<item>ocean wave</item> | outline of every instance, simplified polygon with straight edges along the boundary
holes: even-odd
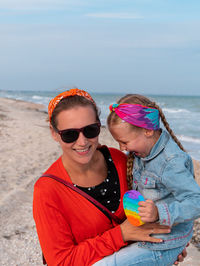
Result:
[[[165,108],[161,109],[165,112],[170,113],[181,113],[185,112],[186,113],[190,113],[190,111],[186,109],[174,109]]]
[[[37,95],[33,95],[32,98],[32,99],[39,100],[44,98],[42,97]]]
[[[188,142],[192,143],[190,142],[200,144],[200,139],[198,138],[191,137],[182,135],[179,135],[178,138],[180,141]]]

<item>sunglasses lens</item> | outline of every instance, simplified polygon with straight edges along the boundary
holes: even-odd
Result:
[[[84,128],[83,133],[86,138],[94,138],[98,136],[100,132],[100,126],[97,122],[96,124],[93,124],[88,126]]]
[[[100,123],[96,123],[87,126],[80,129],[69,129],[61,131],[59,131],[59,133],[63,142],[67,143],[71,143],[76,141],[79,137],[80,132],[83,132],[83,135],[87,138],[94,138],[98,136],[100,132]]]
[[[63,142],[67,143],[71,143],[77,140],[79,135],[79,132],[75,130],[68,130],[66,131],[61,133],[61,138]]]

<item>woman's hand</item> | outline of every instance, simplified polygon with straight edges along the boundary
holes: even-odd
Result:
[[[187,253],[186,248],[184,248],[181,254],[178,255],[177,259],[174,264],[174,265],[178,265],[179,262],[183,262],[185,257],[187,256]],[[186,247],[190,246],[189,245],[189,243],[188,243]]]
[[[143,241],[154,242],[158,243],[163,241],[164,240],[153,237],[149,236],[152,234],[161,234],[170,233],[170,227],[166,226],[160,225],[157,223],[149,223],[143,224],[143,225],[138,227],[134,226],[126,219],[120,226],[121,227],[122,235],[124,242],[129,241]]]

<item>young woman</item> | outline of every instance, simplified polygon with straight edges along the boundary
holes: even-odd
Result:
[[[100,131],[100,124],[98,112],[95,102],[87,92],[77,89],[74,89],[61,93],[50,101],[48,110],[50,125],[50,129],[54,140],[60,144],[62,151],[61,157],[51,165],[41,178],[36,182],[34,189],[33,208],[33,212],[40,244],[46,261],[49,266],[62,265],[91,265],[107,256],[119,251],[122,248],[126,249],[128,241],[139,241],[159,242],[163,240],[150,236],[152,232],[156,234],[165,233],[169,233],[169,228],[155,223],[148,223],[138,228],[133,227],[125,218],[122,203],[122,198],[127,189],[126,174],[126,156],[118,150],[111,148],[104,147],[99,147],[98,138]],[[87,195],[91,196],[88,201]],[[59,181],[56,177],[60,177]]]

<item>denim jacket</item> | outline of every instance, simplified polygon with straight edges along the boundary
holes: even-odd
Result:
[[[191,157],[180,149],[170,136],[169,133],[163,130],[158,141],[156,143],[147,157],[143,158],[135,157],[133,171],[133,176],[134,180],[133,185],[133,189],[138,190],[143,195],[145,199],[152,199],[158,208],[159,216],[159,223],[163,225],[172,226],[170,234],[157,234],[153,236],[165,240],[161,243],[140,242],[139,245],[153,250],[161,250],[183,246],[191,239],[193,231],[193,220],[200,217],[200,188],[194,178],[193,166]]]

